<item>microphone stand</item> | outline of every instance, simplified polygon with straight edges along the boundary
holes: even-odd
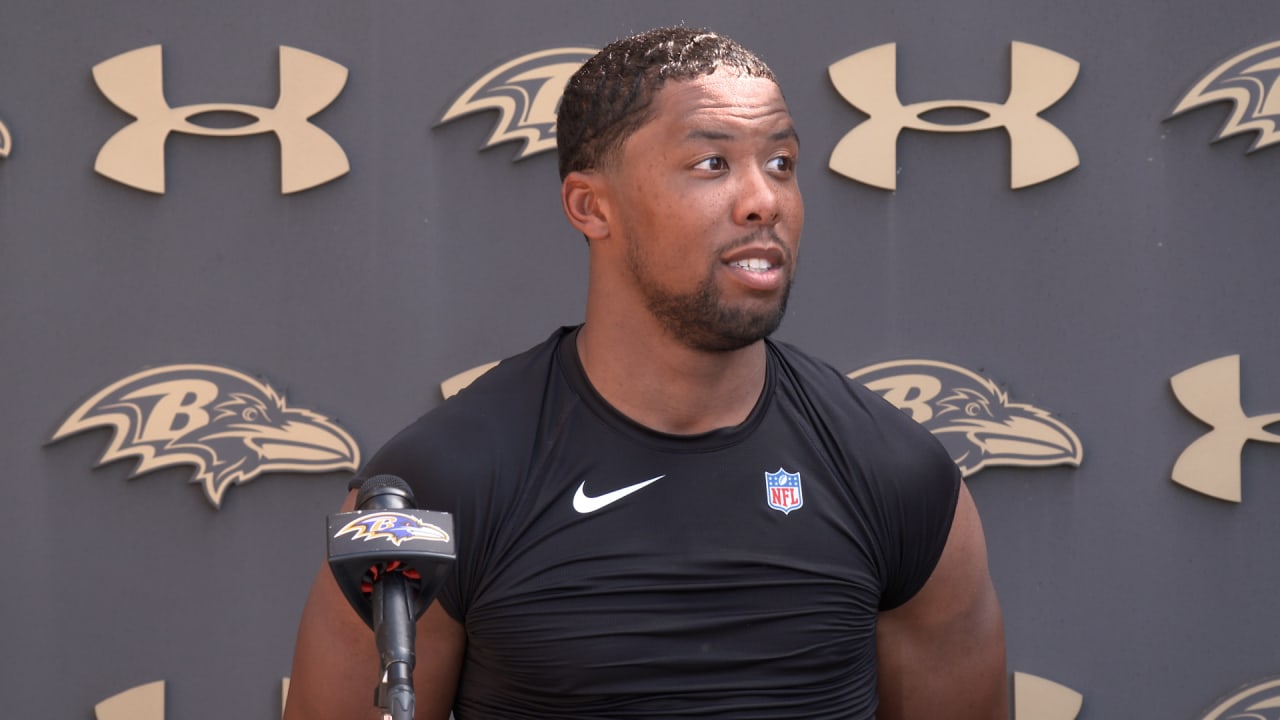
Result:
[[[415,699],[413,683],[413,670],[415,666],[415,634],[410,585],[402,572],[388,572],[373,585],[372,600],[375,626],[378,630],[376,638],[382,670],[380,681],[375,693],[375,703],[382,711],[382,720],[413,720],[415,712]],[[405,604],[386,602],[386,598],[398,598],[406,600]]]

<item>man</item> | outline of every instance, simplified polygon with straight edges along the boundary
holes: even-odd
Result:
[[[776,80],[764,63],[727,37],[674,27],[618,41],[587,62],[566,87],[557,128],[564,212],[588,243],[590,270],[585,323],[501,364],[388,443],[360,475],[397,474],[412,484],[420,506],[454,513],[459,559],[439,597],[418,623],[416,686],[419,718],[586,718],[1006,718],[1003,624],[988,573],[980,521],[953,463],[925,430],[879,397],[797,350],[765,339],[782,320],[804,219],[795,172],[799,141]],[[372,635],[347,605],[326,569],[321,571],[303,614],[286,720],[369,717],[378,668]]]

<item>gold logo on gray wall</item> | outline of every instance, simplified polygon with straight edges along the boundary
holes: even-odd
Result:
[[[290,472],[309,473],[358,469],[360,451],[351,436],[328,418],[309,410],[288,407],[284,397],[271,386],[242,373],[220,366],[192,364],[164,366],[139,372],[109,385],[78,407],[53,434],[52,442],[96,427],[112,427],[113,435],[98,465],[132,456],[139,459],[131,477],[162,468],[184,464],[196,466],[192,482],[201,483],[208,501],[217,509],[230,485],[243,484],[264,473]]]
[[[507,62],[483,76],[469,87],[453,102],[439,122],[444,123],[465,115],[486,110],[497,110],[501,114],[498,123],[485,144],[485,149],[506,141],[524,140],[524,145],[514,160],[518,160],[556,148],[555,125],[560,101],[567,81],[590,57],[596,54],[597,49],[569,47],[544,50],[528,54]]]
[[[1015,720],[1076,720],[1083,705],[1083,696],[1077,691],[1050,680],[1026,673],[1017,672],[1013,674],[1014,716]]]
[[[1271,678],[1242,688],[1221,701],[1203,716],[1201,720],[1280,720],[1280,678]]]
[[[164,97],[162,45],[152,45],[120,54],[93,66],[93,77],[101,92],[116,106],[136,119],[115,134],[100,149],[94,167],[99,173],[125,185],[162,195],[165,190],[165,143],[171,132],[217,137],[234,137],[274,132],[280,145],[282,194],[297,192],[326,183],[348,172],[349,162],[339,143],[308,119],[332,103],[343,89],[347,78],[347,68],[313,53],[285,46],[279,48],[280,96],[272,108],[238,104],[210,103],[171,108]],[[229,112],[256,118],[256,122],[236,128],[210,128],[191,123],[190,117],[211,112]]]
[[[949,133],[972,132],[1004,128],[1010,139],[1011,187],[1017,189],[1047,181],[1079,166],[1079,155],[1067,135],[1038,115],[1053,105],[1071,89],[1078,74],[1079,63],[1065,55],[1027,43],[1013,42],[1012,47],[1010,92],[1004,104],[980,101],[942,100],[903,105],[897,93],[896,44],[889,43],[856,53],[829,66],[829,75],[837,90],[851,105],[871,116],[844,136],[830,155],[829,168],[853,180],[884,189],[895,190],[898,169],[896,151],[898,136],[905,129]],[[946,108],[963,108],[983,114],[987,117],[967,124],[941,124],[922,119],[923,114]]]
[[[128,689],[98,703],[94,707],[95,720],[164,720],[165,716],[164,702],[165,698],[165,681],[156,681]]]
[[[1213,142],[1238,134],[1249,132],[1257,133],[1252,144],[1246,152],[1252,152],[1280,141],[1280,129],[1277,124],[1280,119],[1280,41],[1254,47],[1237,54],[1218,65],[1203,77],[1181,98],[1169,117],[1174,117],[1189,110],[1213,103],[1228,101],[1233,103],[1231,114],[1215,136]]]
[[[441,382],[441,391],[444,399],[448,399],[466,387],[493,368],[497,366],[498,362],[494,361],[477,366],[456,374]]]
[[[10,133],[8,129],[2,121],[0,121],[0,158],[8,157],[11,151],[12,141]]]
[[[155,681],[128,689],[98,703],[94,707],[94,720],[165,720],[165,681]],[[287,699],[290,678],[284,678],[281,684],[281,716]]]
[[[1267,426],[1280,421],[1280,413],[1247,417],[1241,403],[1239,354],[1212,360],[1183,371],[1171,378],[1170,383],[1176,398],[1188,412],[1213,429],[1193,442],[1179,455],[1172,472],[1172,479],[1179,484],[1206,495],[1226,501],[1240,502],[1242,495],[1241,456],[1245,443],[1251,440],[1280,444],[1280,436],[1266,431]]]
[[[960,366],[931,360],[910,359],[876,364],[848,373],[849,377],[862,383],[908,414],[937,437],[966,477],[988,466],[1023,466],[1080,465],[1083,451],[1079,438],[1068,426],[1052,417],[1045,411],[1027,404],[1013,402],[994,382]]]

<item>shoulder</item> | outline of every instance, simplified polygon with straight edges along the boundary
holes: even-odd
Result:
[[[941,443],[922,425],[878,394],[819,359],[787,343],[771,343],[771,351],[777,358],[779,394],[782,401],[791,405],[794,412],[803,413],[812,427],[816,442],[828,449],[851,482],[880,499],[909,506],[919,504],[939,504],[944,515],[954,504],[960,480],[958,469]]]
[[[829,363],[791,344],[772,340],[767,345],[773,365],[777,368],[783,382],[793,384],[811,392],[820,392],[837,404],[847,405],[851,402],[861,410],[870,415],[890,414],[886,410],[893,410],[899,414],[903,414],[860,383],[852,380]]]
[[[362,470],[353,484],[373,475],[385,473],[401,476],[417,488],[420,483],[429,483],[436,492],[451,485],[445,478],[466,477],[470,484],[475,478],[488,476],[496,463],[513,449],[527,444],[536,430],[538,414],[555,369],[555,351],[565,332],[562,328],[546,341],[522,353],[505,359],[440,405],[421,416],[396,434],[379,449]]]
[[[782,391],[801,394],[805,402],[849,431],[873,431],[877,440],[929,453],[938,452],[945,456],[945,451],[926,428],[863,384],[850,378],[826,362],[788,343],[769,341],[772,364],[777,368]]]
[[[538,403],[550,382],[557,365],[557,353],[563,340],[571,335],[573,328],[560,328],[545,341],[519,354],[503,359],[424,417],[450,418],[489,413],[525,403]]]

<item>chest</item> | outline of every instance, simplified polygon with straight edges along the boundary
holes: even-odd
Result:
[[[529,692],[644,695],[653,682],[669,689],[674,675],[689,693],[721,693],[750,677],[787,677],[797,673],[820,686],[838,682],[836,676],[873,664],[875,620],[880,588],[877,540],[853,479],[800,431],[777,424],[765,427],[765,441],[710,451],[676,452],[645,447],[576,427],[560,436],[575,440],[549,442],[527,470],[527,480],[490,536],[466,618],[472,666]]]

